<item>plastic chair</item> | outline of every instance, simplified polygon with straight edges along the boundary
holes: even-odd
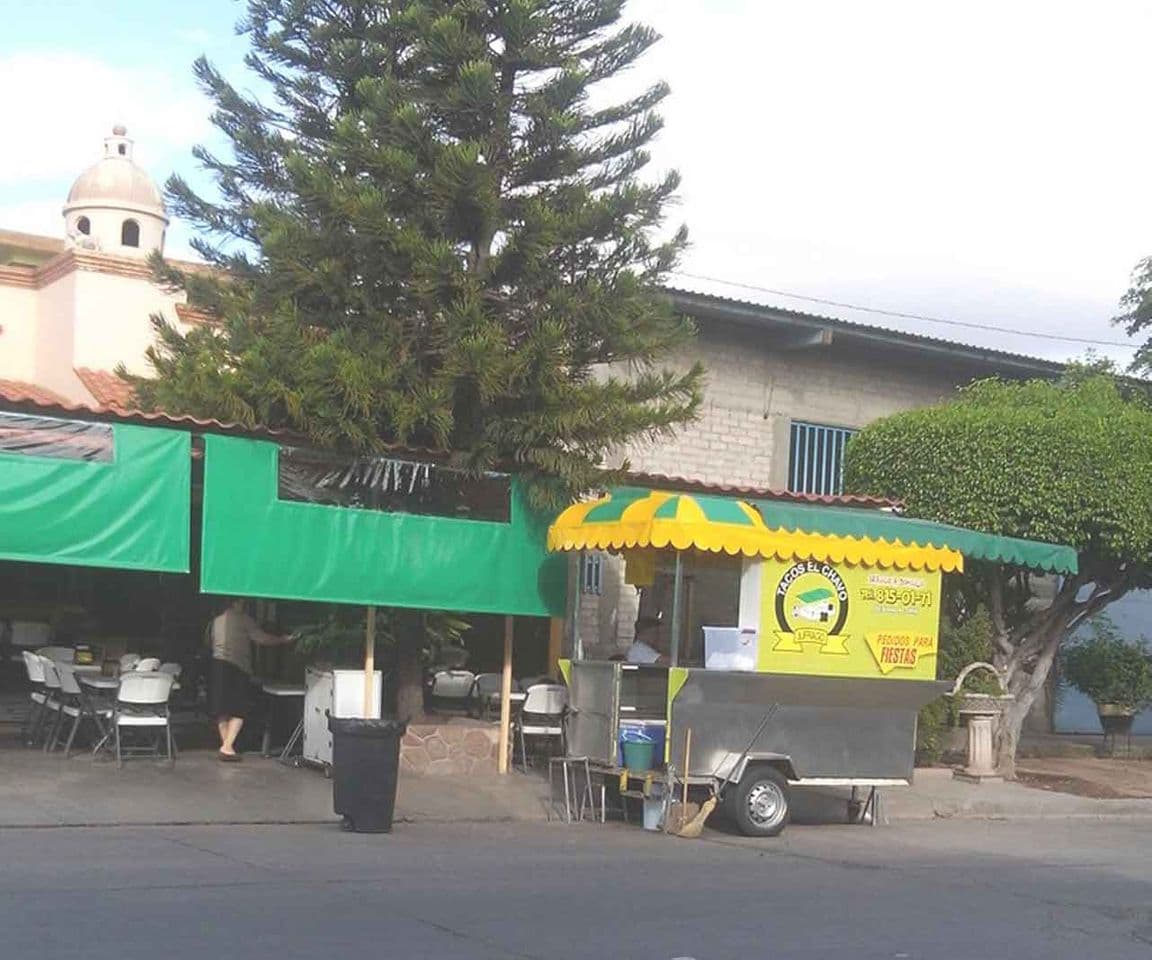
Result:
[[[122,729],[148,729],[163,730],[167,744],[166,757],[170,764],[176,763],[172,736],[168,703],[173,683],[172,674],[156,672],[145,673],[134,671],[125,675],[121,681],[112,717],[115,739],[115,752],[118,767],[122,767],[125,756],[145,756],[160,757],[160,737],[158,733],[150,752],[145,748],[126,747],[123,743]]]
[[[119,672],[124,673],[134,670],[141,659],[138,654],[130,653],[126,653],[119,658]]]
[[[161,665],[159,658],[149,657],[140,659],[135,666],[135,671],[143,673],[150,672],[154,672],[158,671]]]
[[[565,732],[563,721],[568,701],[568,692],[565,686],[557,684],[536,684],[527,689],[526,698],[517,719],[517,729],[521,752],[522,769],[526,774],[528,768],[526,738],[530,736],[558,739],[563,750]]]
[[[26,745],[30,745],[34,739],[45,714],[46,693],[44,669],[40,661],[40,657],[26,649],[22,654],[28,679],[31,685],[29,709],[22,725],[21,736]]]
[[[471,699],[475,676],[471,671],[463,670],[439,670],[433,676],[431,694],[434,703],[446,707],[451,707],[467,709],[468,704]]]
[[[56,662],[45,656],[40,656],[39,660],[44,674],[45,712],[45,719],[51,724],[45,731],[44,751],[47,752],[61,720],[60,714],[62,703],[61,683]]]
[[[73,722],[65,747],[65,757],[69,757],[78,729],[85,718],[90,719],[96,728],[99,739],[105,732],[102,721],[110,719],[113,711],[109,708],[94,705],[77,679],[74,671],[69,665],[57,664],[57,671],[61,685],[62,702],[61,711],[61,721],[52,742],[51,749],[55,749],[64,724],[64,718],[71,718]]]

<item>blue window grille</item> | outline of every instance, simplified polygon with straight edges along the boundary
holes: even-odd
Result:
[[[854,429],[798,422],[792,422],[791,432],[788,489],[792,492],[819,495],[840,495],[843,491],[844,455],[848,440],[858,432]]]
[[[600,596],[603,592],[603,554],[599,552],[586,552],[583,556],[581,571],[581,593]]]

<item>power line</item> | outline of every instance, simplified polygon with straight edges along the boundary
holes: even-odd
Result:
[[[903,312],[810,296],[733,281],[678,271],[674,271],[676,276],[715,283],[837,308],[848,309],[881,316],[938,324],[948,326],[1008,334],[1039,339],[1074,343],[1095,346],[1109,346],[1136,349],[1138,345],[1128,341],[1114,341],[1068,336],[948,319],[920,314]]]

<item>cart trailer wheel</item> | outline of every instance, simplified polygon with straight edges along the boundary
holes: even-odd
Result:
[[[782,773],[773,767],[765,765],[749,766],[732,793],[730,810],[738,828],[745,836],[771,837],[779,835],[786,827],[790,814],[789,791],[786,779]]]

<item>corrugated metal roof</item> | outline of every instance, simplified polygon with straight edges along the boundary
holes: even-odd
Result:
[[[821,327],[853,337],[880,341],[915,351],[939,354],[944,353],[956,358],[988,366],[990,373],[1008,370],[1046,376],[1059,376],[1066,368],[1066,363],[920,334],[915,334],[845,319],[800,311],[775,305],[680,288],[669,288],[665,290],[680,309],[693,316],[699,313],[728,314],[728,319],[736,321],[789,324],[809,329]]]
[[[728,484],[703,481],[682,477],[636,471],[625,474],[627,483],[669,491],[694,492],[818,505],[877,509],[896,509],[902,506],[900,501],[871,496],[850,494],[838,495],[817,495],[763,487]]]

